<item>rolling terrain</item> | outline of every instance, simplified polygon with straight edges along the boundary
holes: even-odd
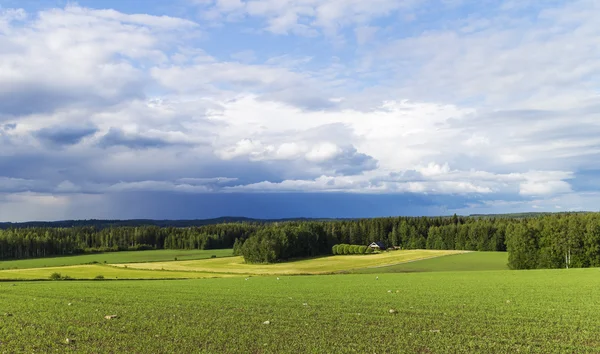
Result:
[[[127,267],[131,269],[190,271],[236,274],[271,275],[284,274],[288,275],[311,274],[328,274],[364,268],[390,265],[448,255],[464,253],[464,251],[432,250],[403,250],[367,255],[343,255],[322,257],[270,264],[245,264],[243,257],[235,257],[201,260],[119,264],[115,264],[116,267]]]
[[[19,260],[0,261],[0,270],[7,269],[15,269],[53,267],[101,263],[106,264],[140,262],[151,262],[175,260],[193,260],[210,258],[214,256],[219,257],[226,257],[232,255],[232,249],[220,249],[216,250],[162,250],[130,251],[112,252],[82,255],[25,259]]]
[[[71,281],[0,283],[0,312],[3,316],[0,334],[3,352],[52,352],[103,353],[118,352],[287,353],[310,352],[344,353],[353,352],[470,353],[598,353],[600,345],[596,330],[600,324],[598,317],[591,315],[600,310],[600,279],[597,269],[571,269],[569,270],[428,272],[404,274],[385,274],[298,276],[270,276],[166,281]]]

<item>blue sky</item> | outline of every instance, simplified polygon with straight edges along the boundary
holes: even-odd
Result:
[[[307,217],[367,217],[397,215],[434,215],[536,211],[599,210],[600,195],[600,26],[598,1],[342,0],[107,0],[57,1],[0,0],[0,221],[48,220],[94,218],[204,218],[228,215],[262,218]]]

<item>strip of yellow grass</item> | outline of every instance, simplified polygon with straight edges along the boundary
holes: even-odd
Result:
[[[348,270],[397,264],[417,260],[459,253],[463,253],[465,251],[429,250],[401,250],[369,255],[354,255],[332,256],[272,264],[245,264],[243,257],[234,257],[200,260],[144,263],[114,264],[115,267],[122,267],[126,266],[130,269],[138,269],[184,271],[191,271],[213,273],[252,274],[258,275],[311,274],[324,274]]]
[[[106,279],[146,279],[203,278],[227,276],[232,276],[230,275],[210,273],[190,272],[178,272],[157,270],[153,271],[126,268],[122,267],[121,268],[99,265],[78,265],[74,266],[52,267],[6,270],[0,271],[0,279],[5,280],[29,280],[48,279],[52,273],[59,273],[63,276],[68,276],[74,279],[92,279],[101,274]]]

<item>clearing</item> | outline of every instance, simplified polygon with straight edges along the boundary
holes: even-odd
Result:
[[[400,250],[368,255],[345,255],[321,257],[271,264],[245,264],[243,257],[234,257],[200,260],[144,263],[114,264],[117,268],[126,266],[133,269],[187,271],[212,272],[217,273],[240,274],[268,275],[317,274],[327,274],[355,269],[390,265],[422,259],[461,253],[466,251],[430,250]]]

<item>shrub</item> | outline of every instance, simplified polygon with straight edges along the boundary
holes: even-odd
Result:
[[[334,255],[338,255],[339,253],[339,249],[340,245],[338,244],[337,244],[332,247],[332,254]]]
[[[62,275],[59,273],[55,272],[51,274],[49,278],[52,280],[58,280],[62,279]]]
[[[215,255],[211,255],[211,258],[217,258],[217,256]]]
[[[98,275],[93,279],[99,280],[103,280],[104,278],[104,276],[102,275]]]
[[[342,248],[342,251],[344,255],[350,254],[350,245],[346,244],[344,244]]]
[[[365,254],[367,251],[368,247],[363,245],[364,246],[359,246],[359,251],[358,249],[359,254]]]
[[[369,247],[367,247],[367,249],[365,253],[367,254],[371,254],[375,252],[374,251],[373,248]]]
[[[132,251],[139,251],[148,250],[152,250],[156,249],[156,248],[150,245],[144,244],[138,244],[140,245],[130,246],[127,249],[127,250]]]

